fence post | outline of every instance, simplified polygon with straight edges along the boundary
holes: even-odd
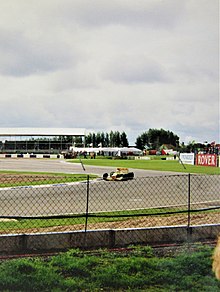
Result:
[[[89,182],[90,184],[89,179],[89,175],[87,175],[87,187],[86,200],[86,204],[85,219],[85,230],[84,243],[84,247],[86,247],[86,240],[87,228],[88,222],[89,206]]]
[[[188,177],[188,211],[187,226],[187,238],[189,242],[191,235],[192,232],[191,231],[191,226],[190,228],[191,222],[191,176],[189,172]]]

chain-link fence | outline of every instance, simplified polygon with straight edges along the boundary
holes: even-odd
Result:
[[[220,224],[220,175],[197,175],[187,174],[146,177],[139,177],[126,181],[105,181],[101,179],[94,179],[89,176],[61,175],[23,175],[1,174],[0,179],[0,235],[11,234],[40,233],[47,232],[62,232],[78,230],[85,232],[98,229],[105,230],[132,228],[139,228],[169,226],[184,226],[188,228],[193,225]]]

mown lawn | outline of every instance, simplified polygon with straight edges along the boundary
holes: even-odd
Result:
[[[192,165],[186,164],[182,165],[178,160],[163,160],[159,159],[145,160],[121,160],[117,159],[115,160],[103,158],[103,159],[99,158],[97,159],[81,159],[81,162],[86,165],[103,166],[107,166],[115,168],[118,167],[122,167],[138,169],[152,170],[165,171],[177,172],[188,173],[213,174],[220,174],[220,167],[212,167]],[[80,159],[71,159],[73,160],[68,160],[69,162],[76,163],[80,163]]]
[[[213,248],[206,246],[198,246],[192,251],[186,247],[182,247],[182,251],[177,253],[173,251],[164,256],[158,256],[152,248],[148,247],[133,247],[128,250],[119,252],[114,251],[100,250],[90,253],[77,250],[72,250],[56,256],[45,258],[30,258],[9,260],[0,262],[0,290],[3,291],[210,291],[214,292],[220,291],[220,281],[216,280],[212,271],[212,256]]]

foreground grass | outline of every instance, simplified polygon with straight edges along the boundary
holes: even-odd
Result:
[[[220,282],[216,280],[212,271],[211,263],[212,249],[209,247],[199,247],[193,252],[186,249],[179,253],[161,257],[157,256],[150,247],[137,247],[120,253],[101,250],[89,254],[78,250],[74,250],[46,259],[37,258],[9,260],[0,263],[0,290],[3,291],[214,291],[219,291],[220,287]]]
[[[115,160],[103,158],[104,159],[81,159],[82,163],[86,165],[103,166],[107,166],[115,168],[118,167],[123,167],[137,169],[151,170],[166,171],[177,172],[188,173],[211,174],[220,174],[220,168],[218,167],[211,167],[191,165],[185,164],[184,166],[177,160]],[[70,162],[75,163],[80,163],[80,159],[75,159],[71,160],[67,160]]]

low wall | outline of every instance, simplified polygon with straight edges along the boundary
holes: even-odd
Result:
[[[85,234],[85,231],[78,231],[51,233],[46,233],[10,235],[0,235],[0,254],[12,254],[42,252],[60,251],[72,248],[85,248],[89,249],[123,247],[134,244],[157,245],[169,243],[169,244],[176,243],[196,242],[208,240],[216,240],[218,235],[220,232],[220,224],[215,225],[192,226],[188,228],[185,226],[160,227],[132,229],[102,230],[88,230]]]

